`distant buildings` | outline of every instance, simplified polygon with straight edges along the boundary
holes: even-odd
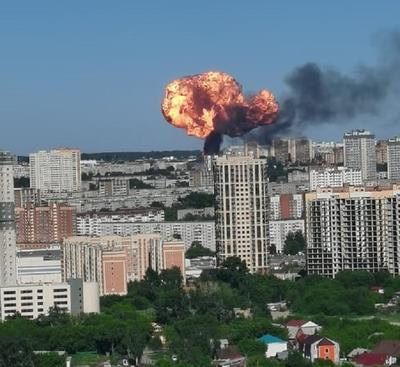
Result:
[[[347,168],[361,171],[363,181],[375,181],[377,177],[376,168],[375,136],[368,131],[364,130],[354,130],[344,134],[343,141],[344,139],[344,166]]]
[[[304,207],[303,202],[303,198],[302,194],[277,194],[271,196],[269,200],[270,212],[270,220],[276,220],[299,219],[303,217],[303,213]]]
[[[111,178],[103,178],[98,180],[98,188],[99,196],[124,196],[129,195],[129,178],[119,177],[113,177]]]
[[[356,170],[343,167],[337,167],[339,168],[334,168],[316,169],[310,170],[310,190],[312,191],[318,188],[335,187],[341,187],[345,185],[355,186],[362,185],[363,181],[362,178],[362,174],[361,170]]]
[[[20,208],[26,205],[26,204],[30,204],[39,206],[41,202],[40,191],[40,190],[32,188],[14,188],[14,190],[15,204],[16,208]]]
[[[304,219],[291,219],[287,220],[269,220],[269,226],[270,246],[273,247],[278,254],[283,252],[286,239],[289,233],[294,233],[299,231],[304,235],[304,229],[305,225],[304,223]]]
[[[77,235],[93,236],[92,235],[98,236],[113,235],[126,236],[140,234],[159,234],[163,241],[168,241],[172,239],[181,239],[185,244],[187,250],[193,242],[198,242],[214,252],[216,247],[215,232],[215,222],[210,220],[198,221],[189,221],[159,222],[153,221],[141,222],[127,219],[122,215],[108,216],[106,212],[104,216],[99,213],[95,214],[78,215],[78,226]],[[155,220],[158,215],[154,214]]]
[[[0,287],[5,286],[15,285],[17,280],[16,271],[16,243],[15,220],[15,210],[13,184],[13,159],[10,152],[0,151]]]
[[[69,206],[51,202],[46,206],[39,206],[27,204],[23,207],[16,208],[17,243],[60,243],[63,238],[76,235],[76,208]]]
[[[388,173],[388,178],[392,180],[400,180],[400,137],[394,137],[396,138],[389,139],[387,143],[387,153]]]
[[[247,266],[251,272],[265,271],[267,267],[268,229],[268,209],[267,186],[267,161],[250,155],[223,155],[215,159],[214,165],[216,213],[216,242],[217,256],[220,262],[231,256],[237,256],[246,262]]]
[[[311,140],[306,138],[289,139],[283,139],[273,139],[270,155],[276,158],[276,160],[283,163],[288,162],[309,163],[312,158],[312,145]]]
[[[55,193],[56,194],[77,192],[81,190],[81,178],[80,155],[80,151],[76,149],[61,148],[48,151],[40,151],[29,155],[30,167],[30,184],[32,188],[40,189],[42,193],[47,194]]]
[[[378,140],[376,143],[375,149],[376,151],[376,160],[377,164],[383,165],[387,163],[388,163],[388,141],[386,140]]]
[[[397,249],[399,241],[400,225],[400,189],[396,184],[389,188],[352,187],[332,189],[324,189],[305,194],[306,216],[307,260],[307,274],[317,274],[333,278],[339,271],[350,270],[382,271],[387,270],[393,275],[400,275],[400,258]]]

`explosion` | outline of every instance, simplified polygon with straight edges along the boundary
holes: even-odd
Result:
[[[263,125],[268,125],[275,121],[279,108],[274,96],[268,90],[263,90],[250,98],[246,98],[239,83],[232,77],[225,73],[212,71],[175,80],[167,85],[161,109],[165,119],[175,127],[186,129],[187,134],[205,139],[204,154],[211,154],[218,153],[223,135],[234,137],[241,136],[253,129]]]

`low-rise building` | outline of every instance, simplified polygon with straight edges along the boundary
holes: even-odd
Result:
[[[270,334],[266,334],[261,337],[258,340],[266,346],[266,350],[265,354],[266,358],[271,358],[276,357],[278,353],[286,352],[288,349],[288,343],[285,341],[277,337]]]
[[[1,320],[3,321],[8,317],[12,316],[18,313],[27,318],[35,319],[41,315],[47,315],[51,308],[56,307],[62,311],[77,315],[81,313],[99,313],[99,292],[97,283],[86,283],[79,279],[72,279],[64,283],[48,283],[20,285],[4,287],[0,288],[0,310]]]
[[[300,341],[299,346],[299,350],[302,354],[304,358],[309,359],[313,363],[319,359],[325,360],[329,360],[335,364],[339,362],[340,356],[340,348],[339,344],[331,339],[317,335],[309,335]]]

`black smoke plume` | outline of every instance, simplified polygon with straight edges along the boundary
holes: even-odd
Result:
[[[332,121],[336,123],[347,122],[351,119],[365,115],[381,115],[384,104],[389,98],[397,95],[400,89],[400,32],[394,32],[384,36],[379,46],[378,64],[373,67],[359,66],[353,75],[345,75],[335,70],[322,67],[315,63],[308,63],[297,68],[289,74],[285,81],[288,88],[286,93],[280,100],[280,110],[277,121],[272,125],[261,127],[244,136],[245,140],[255,140],[262,144],[268,143],[274,138],[295,134],[303,135],[304,129]]]

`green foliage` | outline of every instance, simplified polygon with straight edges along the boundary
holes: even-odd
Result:
[[[203,245],[199,242],[196,241],[191,244],[191,246],[186,252],[185,256],[187,259],[191,259],[204,256],[214,256],[215,254],[214,252],[207,248],[202,246]]]
[[[283,252],[288,255],[295,255],[305,250],[306,242],[303,235],[301,231],[297,231],[295,232],[289,232],[285,241],[284,246]]]
[[[197,208],[197,209],[214,206],[214,196],[215,195],[206,193],[198,192],[193,192],[188,195],[184,197],[179,199],[179,207],[180,209],[191,208]]]
[[[33,357],[33,362],[35,367],[64,367],[65,365],[65,356],[59,355],[55,353],[47,353],[43,354],[35,354]]]
[[[129,188],[132,189],[153,189],[155,188],[151,185],[146,183],[141,180],[135,178],[131,178],[130,180],[129,178]]]

